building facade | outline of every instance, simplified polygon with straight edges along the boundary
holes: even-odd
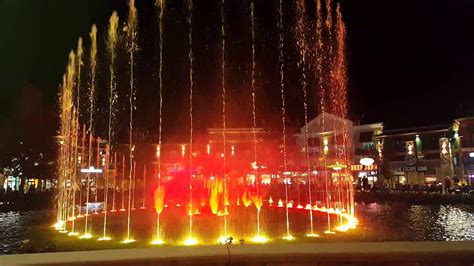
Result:
[[[380,134],[374,136],[374,142],[379,151],[374,154],[374,159],[380,163],[379,178],[390,184],[393,189],[405,185],[420,185],[443,184],[446,179],[450,180],[451,184],[458,183],[471,183],[474,172],[474,118],[463,118],[453,120],[452,124],[437,125],[425,127],[389,130],[385,130]]]

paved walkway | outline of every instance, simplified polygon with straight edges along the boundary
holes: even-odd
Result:
[[[4,266],[9,265],[105,265],[180,265],[184,264],[201,265],[374,265],[474,265],[474,242],[378,242],[367,243],[292,244],[236,245],[229,246],[229,254],[226,246],[171,247],[167,246],[151,248],[91,251],[14,255],[0,256],[0,265]]]

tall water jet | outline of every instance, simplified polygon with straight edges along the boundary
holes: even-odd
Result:
[[[89,167],[92,166],[92,151],[93,133],[94,129],[93,129],[95,101],[95,90],[97,58],[97,28],[95,24],[91,27],[90,37],[91,41],[90,56],[90,71],[89,94],[88,93],[89,101],[89,125],[88,129],[89,139],[88,164]],[[83,238],[90,238],[91,236],[89,229],[89,208],[90,186],[90,173],[88,173],[86,179],[87,184],[86,185],[86,214],[84,232]]]
[[[115,134],[114,129],[115,125],[116,105],[118,99],[118,95],[116,87],[116,79],[115,70],[117,44],[119,36],[118,26],[119,22],[119,18],[116,11],[114,11],[111,16],[109,20],[109,25],[107,33],[107,49],[109,57],[109,93],[108,102],[109,106],[108,111],[108,133],[109,153],[113,150],[113,146],[115,142],[114,136]],[[112,212],[115,212],[115,201],[116,181],[117,175],[115,174],[114,179],[113,193]],[[104,223],[104,238],[106,238],[107,204],[105,204]],[[108,183],[105,183],[107,187],[104,194],[105,196],[105,202],[108,202]],[[117,160],[116,153],[114,153],[114,165],[114,174],[117,169],[116,158]],[[112,163],[107,160],[107,164],[108,166]],[[107,172],[109,172],[110,168],[107,168]],[[111,158],[109,155],[109,161]]]
[[[105,164],[104,169],[105,169],[104,173],[105,177],[104,190],[104,205],[103,212],[104,216],[103,227],[103,235],[99,240],[103,241],[107,240],[111,240],[111,239],[107,234],[107,215],[108,207],[107,209],[108,203],[108,190],[109,178],[110,170],[109,172],[110,156],[110,144],[107,144],[105,150],[105,161],[104,159]]]
[[[117,152],[114,152],[114,157],[113,155],[114,160],[113,162],[113,166],[114,172],[113,170],[114,176],[112,196],[112,208],[111,212],[116,212],[116,199],[117,181],[117,176],[118,178],[117,170],[118,172],[117,165]]]
[[[66,230],[69,207],[68,203],[70,185],[68,185],[68,180],[73,182],[76,180],[71,180],[74,176],[74,170],[71,161],[74,152],[73,145],[72,119],[74,119],[73,96],[74,83],[76,66],[75,61],[75,54],[72,50],[69,55],[69,59],[65,74],[63,76],[63,81],[61,87],[60,102],[61,106],[60,113],[60,145],[58,175],[59,192],[57,198],[57,207],[58,209],[56,223],[54,226],[63,233],[67,232]]]
[[[71,187],[72,193],[71,197],[72,197],[71,205],[72,215],[67,219],[71,221],[71,231],[68,235],[72,236],[79,235],[75,230],[76,208],[76,192],[80,189],[77,182],[81,182],[80,176],[79,176],[77,171],[78,159],[78,154],[79,156],[78,150],[79,128],[78,114],[75,108],[73,108],[72,123],[72,127],[71,129],[72,133],[73,157],[71,161],[71,166],[73,178],[72,186]]]
[[[156,0],[155,5],[158,11],[159,37],[159,104],[158,137],[158,144],[156,152],[156,156],[158,161],[157,172],[158,192],[159,190],[161,194],[162,187],[161,186],[161,158],[162,136],[163,112],[163,61],[164,27],[165,4],[165,0]],[[154,239],[152,242],[154,244],[162,244],[163,242],[160,231],[160,215],[164,208],[156,207],[157,203],[155,199],[155,209],[157,214],[156,227]]]
[[[131,199],[133,172],[133,159],[134,155],[133,128],[134,125],[133,120],[133,115],[135,107],[135,89],[134,72],[135,68],[134,61],[134,56],[138,49],[137,41],[138,27],[138,13],[135,4],[135,0],[129,0],[129,11],[126,29],[127,37],[127,51],[129,55],[130,75],[130,79],[129,83],[130,87],[129,97],[130,111],[129,136],[129,182],[128,205],[127,228],[127,236],[124,242],[127,243],[135,241],[129,237],[131,237]]]
[[[67,123],[67,94],[66,79],[64,74],[62,83],[60,86],[60,90],[61,92],[59,97],[60,105],[60,136],[59,145],[58,168],[58,177],[59,191],[57,197],[57,207],[56,222],[53,226],[58,230],[63,230],[64,226],[63,207],[63,195],[65,188],[65,173],[66,169],[65,164],[66,155],[65,146],[65,142],[64,137],[66,133]]]
[[[335,63],[335,78],[337,89],[337,98],[339,99],[338,108],[338,115],[348,120],[348,107],[347,84],[347,71],[346,48],[346,31],[339,3],[336,9],[336,33],[337,47]],[[354,208],[353,204],[354,200],[354,192],[352,184],[352,176],[348,173],[346,168],[345,176],[348,178],[345,185],[347,194],[345,199],[346,203],[345,205],[346,210],[350,215],[354,215]],[[343,129],[343,144],[344,148],[343,159],[346,166],[350,163],[350,152],[352,149],[352,142],[347,124]]]
[[[86,126],[84,123],[83,126],[81,137],[81,157],[80,168],[83,169],[85,164],[84,165],[85,157],[86,137],[87,135],[86,130]],[[80,182],[80,196],[79,209],[79,213],[78,217],[84,217],[81,211],[82,207],[83,195],[83,190],[82,177],[81,175]]]
[[[189,149],[189,196],[190,200],[189,205],[189,235],[187,240],[185,240],[185,244],[190,245],[196,244],[198,242],[193,237],[193,185],[192,178],[193,156],[193,90],[194,86],[193,69],[194,65],[193,44],[193,27],[192,23],[193,19],[193,0],[187,0],[187,12],[188,34],[188,43],[189,49],[188,53],[189,67],[189,120],[190,124]]]
[[[81,104],[81,92],[82,86],[81,88],[82,82],[81,75],[83,63],[83,53],[84,55],[83,46],[83,42],[81,37],[79,37],[77,47],[76,57],[77,69],[77,80],[76,85],[77,89],[76,98],[76,103],[77,119],[78,127],[80,127],[82,121]],[[80,177],[79,188],[80,192],[79,203],[78,217],[82,217],[82,212],[81,208],[82,204],[82,177]],[[81,154],[78,158],[79,169],[82,169],[84,161],[84,142],[81,142],[82,146],[81,147]]]
[[[95,102],[96,92],[95,92],[97,57],[97,28],[95,24],[91,27],[91,31],[89,35],[91,40],[90,57],[90,70],[89,95],[88,93],[89,101],[89,125],[88,132],[93,135],[94,127],[93,129],[95,106]],[[89,167],[91,164],[91,159],[89,159]],[[89,158],[91,158],[92,153],[89,153]]]
[[[143,198],[142,207],[139,209],[146,209],[146,184],[147,170],[146,163],[143,168],[143,189],[142,200]]]
[[[78,40],[76,55],[76,66],[74,66],[76,69],[76,103],[75,110],[76,114],[74,124],[75,122],[75,137],[74,141],[76,158],[74,160],[74,171],[76,184],[75,184],[73,196],[73,206],[72,229],[70,235],[74,236],[78,234],[75,230],[75,221],[76,217],[75,213],[76,199],[76,193],[79,189],[79,205],[77,218],[78,217],[82,216],[81,210],[82,202],[82,178],[79,173],[77,169],[82,169],[83,158],[84,154],[82,152],[79,156],[79,134],[81,122],[81,107],[80,109],[81,101],[81,71],[83,63],[83,47],[82,40],[81,36]]]
[[[107,49],[109,56],[109,72],[110,76],[109,81],[109,96],[108,103],[109,101],[108,133],[108,141],[111,145],[114,141],[113,139],[114,135],[114,127],[116,108],[116,103],[118,99],[118,94],[116,88],[115,66],[116,58],[116,51],[119,34],[118,30],[119,18],[116,11],[114,11],[111,16],[109,20],[109,27],[107,33]]]
[[[279,0],[278,11],[278,22],[279,40],[278,45],[279,55],[278,59],[279,63],[280,79],[281,110],[282,132],[283,158],[283,174],[285,189],[285,201],[286,231],[286,235],[284,238],[287,240],[292,240],[294,236],[291,236],[290,230],[290,226],[288,204],[289,204],[288,191],[289,181],[290,177],[286,177],[287,173],[287,154],[286,131],[286,113],[285,90],[285,81],[284,70],[285,66],[284,51],[283,12],[283,5],[282,0]]]
[[[306,209],[309,209],[310,233],[306,236],[313,237],[318,235],[314,233],[313,210],[312,206],[313,202],[312,191],[312,176],[310,159],[309,146],[308,109],[308,99],[306,67],[308,49],[306,39],[306,32],[307,24],[305,19],[306,9],[304,0],[298,0],[296,4],[296,39],[299,56],[298,65],[300,66],[302,74],[301,79],[301,85],[303,93],[304,122],[304,149],[306,165],[306,169],[308,192],[308,203]]]
[[[320,112],[322,119],[322,132],[326,132],[325,123],[326,101],[326,90],[324,82],[324,73],[323,69],[324,53],[325,45],[324,47],[322,35],[323,29],[323,20],[322,13],[321,0],[316,0],[316,14],[317,18],[316,23],[316,33],[315,31],[316,39],[316,53],[315,57],[316,71],[316,83],[318,88],[319,96],[319,106]],[[329,204],[330,196],[328,188],[329,188],[329,180],[327,168],[327,155],[329,151],[326,147],[329,147],[329,141],[327,136],[322,136],[322,145],[324,149],[321,155],[323,161],[324,171],[325,197],[325,203],[327,211],[330,207]],[[331,221],[329,212],[327,212],[327,224],[328,228],[324,233],[331,233]]]
[[[137,163],[134,159],[133,161],[133,169],[132,186],[132,205],[131,210],[136,210],[135,205],[135,199],[136,181],[136,175]]]
[[[258,154],[258,143],[256,129],[257,131],[257,121],[256,98],[256,62],[255,39],[256,36],[255,31],[255,5],[254,0],[250,0],[250,15],[251,37],[251,58],[252,62],[251,69],[251,86],[252,108],[252,122],[253,126],[252,130],[253,136],[253,147],[254,157],[253,168],[255,177],[256,195],[257,199],[261,197],[260,192],[260,184],[258,168],[259,167]],[[265,242],[266,238],[262,235],[261,231],[260,216],[260,212],[261,208],[256,205],[257,215],[257,235],[251,241],[258,242]]]
[[[70,213],[66,214],[66,220],[75,220],[71,217],[75,217],[75,196],[77,177],[76,167],[77,155],[77,141],[76,137],[77,133],[76,112],[74,105],[74,93],[76,78],[76,56],[73,50],[69,55],[69,63],[67,69],[67,78],[68,88],[70,92],[69,127],[68,137],[67,138],[69,154],[67,163],[68,173],[67,178],[71,181],[67,189],[68,194],[67,198],[70,202],[72,208],[67,205],[66,204],[68,212],[71,209]]]
[[[315,62],[307,62],[312,60],[306,37],[307,17],[303,0],[296,0],[295,34],[298,67],[296,74],[300,75],[297,83],[302,89],[305,127],[302,135],[305,144],[301,146],[302,176],[291,180],[292,161],[300,157],[292,157],[286,124],[289,120],[286,115],[288,102],[287,78],[291,76],[286,59],[288,46],[286,44],[287,18],[291,19],[284,8],[283,0],[276,2],[278,9],[276,20],[278,23],[278,65],[280,78],[281,117],[282,132],[275,143],[277,146],[267,143],[274,142],[264,134],[266,132],[257,127],[256,33],[254,0],[249,1],[249,8],[252,40],[252,69],[247,72],[251,74],[251,94],[252,114],[247,117],[252,120],[253,131],[242,130],[229,131],[229,111],[228,92],[229,67],[228,47],[230,37],[227,25],[226,1],[220,0],[215,7],[220,8],[220,38],[218,45],[221,59],[221,66],[215,69],[222,78],[220,88],[222,109],[219,106],[218,123],[222,122],[222,131],[211,131],[209,140],[200,144],[195,136],[196,126],[193,128],[193,104],[195,104],[193,41],[195,46],[197,44],[191,35],[196,32],[193,2],[186,3],[189,51],[186,51],[189,62],[189,144],[184,143],[181,150],[163,149],[162,131],[163,114],[163,36],[165,0],[156,0],[160,28],[159,140],[156,146],[156,158],[158,159],[156,178],[158,179],[157,188],[153,192],[154,207],[157,215],[152,244],[164,244],[162,239],[166,233],[170,239],[176,239],[177,228],[165,227],[171,231],[165,232],[160,216],[165,208],[169,208],[170,222],[184,218],[181,232],[186,239],[184,245],[197,244],[198,221],[212,225],[212,230],[206,231],[203,241],[207,243],[211,240],[205,236],[227,236],[237,232],[241,236],[257,232],[256,236],[250,240],[255,242],[266,242],[265,234],[275,233],[289,240],[302,233],[308,236],[317,236],[313,232],[317,230],[315,214],[328,215],[328,233],[333,233],[332,230],[344,231],[356,225],[357,220],[353,217],[353,200],[352,180],[343,166],[348,164],[350,140],[347,125],[332,128],[333,120],[326,112],[347,119],[347,62],[345,57],[345,30],[339,8],[327,11],[331,21],[327,21],[325,6],[317,1],[318,23]],[[130,124],[126,132],[125,148],[119,154],[114,129],[114,112],[118,112],[117,100],[113,96],[117,90],[117,78],[113,46],[119,44],[116,38],[111,46],[113,38],[107,36],[107,57],[110,59],[109,71],[97,72],[97,81],[101,80],[99,74],[104,73],[108,89],[101,98],[102,93],[89,93],[89,100],[85,91],[80,92],[79,61],[82,61],[76,57],[76,62],[68,65],[61,87],[61,144],[59,151],[57,221],[59,230],[74,233],[79,221],[74,222],[76,211],[77,170],[91,167],[103,169],[104,186],[96,173],[98,169],[89,169],[95,173],[84,173],[87,180],[81,192],[87,192],[86,208],[88,224],[83,237],[91,237],[92,231],[104,241],[114,228],[111,226],[113,218],[127,223],[127,236],[121,228],[125,244],[140,236],[134,235],[136,226],[150,226],[147,220],[144,224],[133,216],[134,203],[143,207],[149,207],[148,189],[151,187],[147,174],[150,174],[150,165],[154,165],[155,161],[146,155],[149,151],[149,144],[139,145],[134,130],[136,131],[135,87],[137,67],[135,66],[138,44],[131,42],[129,22],[124,29],[127,44],[126,58],[130,65],[130,94],[125,101],[130,103],[130,111],[127,104],[123,114],[130,114]],[[317,81],[316,84],[320,94],[321,109],[323,114],[323,134],[308,134],[309,96],[309,69],[314,63]],[[109,186],[114,183],[112,211],[115,210],[116,200],[119,200],[120,194],[115,197],[115,188],[122,192],[122,210],[126,212],[128,195],[128,215],[109,215]],[[310,161],[308,138],[319,135],[324,148],[318,163]],[[96,189],[104,187],[104,216],[96,221],[90,215],[96,208],[90,197],[97,196]],[[244,139],[253,135],[253,145],[242,147],[242,156],[235,156],[234,135]],[[98,117],[101,117],[98,110],[108,110],[109,130],[100,135],[98,129],[101,128]],[[260,219],[264,213],[269,224],[283,222],[283,216],[286,218],[286,236],[282,226],[276,229],[261,227]],[[302,209],[306,197],[306,211],[293,217],[292,207],[298,191],[298,209]],[[250,226],[232,227],[234,219],[254,218]],[[94,81],[93,66],[87,76],[89,92]],[[283,158],[261,157],[280,149]],[[312,169],[313,166],[321,167],[321,179],[315,179]],[[239,196],[236,202],[228,199],[228,191],[235,191]],[[285,189],[285,197],[277,198],[278,188]],[[212,160],[211,145],[214,153],[219,152],[219,159]],[[69,68],[72,64],[77,76],[72,78]],[[291,186],[291,181],[301,180],[297,188]],[[170,166],[170,171],[164,171],[162,163]],[[242,202],[245,207],[256,206],[256,214],[252,208],[239,207]],[[265,149],[258,146],[265,140]],[[326,52],[332,48],[332,57]],[[122,185],[116,179],[122,177]],[[82,114],[85,120],[81,123],[80,118]],[[275,161],[279,167],[275,172]],[[118,18],[114,28],[117,31]],[[232,176],[240,176],[235,181]],[[137,212],[146,216],[147,212]],[[143,172],[137,172],[143,166]],[[97,221],[103,219],[103,225]],[[81,221],[81,230],[85,221]],[[167,173],[162,180],[162,173]],[[172,181],[180,179],[177,184]],[[83,206],[80,198],[79,206]],[[340,218],[341,226],[337,222]],[[140,201],[143,198],[143,206]]]
[[[225,77],[226,73],[226,59],[225,55],[226,49],[226,42],[225,19],[225,0],[222,0],[220,8],[221,28],[221,71],[222,103],[222,130],[223,152],[223,157],[222,176],[224,180],[224,194],[227,195],[227,191],[228,181],[226,171],[227,156],[226,151],[226,81]],[[228,213],[227,206],[226,197],[224,196],[224,206],[223,225],[224,229],[223,233],[223,237],[226,238],[228,237],[227,223],[227,219]]]
[[[108,101],[109,105],[108,112],[108,139],[109,147],[112,151],[114,142],[114,132],[116,109],[116,103],[118,99],[118,95],[116,87],[116,79],[115,70],[116,54],[117,44],[119,36],[118,26],[119,22],[119,18],[116,11],[114,11],[111,16],[109,20],[109,25],[107,33],[107,49],[109,57],[109,94]],[[112,211],[115,211],[115,204],[116,176],[115,174],[114,179],[113,202]],[[104,238],[106,234],[106,227],[107,211],[105,211],[104,218]],[[116,152],[114,155],[114,171],[116,171]],[[105,195],[106,202],[108,197],[108,183]],[[110,161],[108,161],[106,165],[110,165]]]
[[[125,211],[125,175],[126,159],[125,154],[122,155],[122,159],[121,170],[122,168],[121,174],[122,178],[121,179],[121,206],[120,211]]]
[[[100,137],[97,137],[96,142],[96,166],[95,164],[96,169],[100,169],[101,167],[101,152],[100,145],[102,141]],[[99,179],[99,173],[96,173],[95,176],[94,184],[95,188],[94,202],[98,202],[98,197]],[[98,213],[98,211],[96,207],[94,210],[94,214],[97,215]]]

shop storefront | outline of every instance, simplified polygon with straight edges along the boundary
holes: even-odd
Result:
[[[440,169],[439,162],[430,161],[428,162],[419,161],[416,165],[406,165],[406,162],[391,162],[390,167],[392,178],[392,183],[394,186],[401,185],[416,185],[414,184],[422,185],[431,184],[439,182],[442,180],[440,173]]]
[[[376,164],[368,165],[363,165],[359,164],[357,165],[352,165],[351,164],[350,169],[352,172],[353,177],[358,180],[359,184],[361,183],[364,178],[367,178],[369,186],[370,185],[374,185],[377,181],[378,171],[378,167]]]

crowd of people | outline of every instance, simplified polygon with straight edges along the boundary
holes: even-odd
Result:
[[[369,184],[367,177],[363,177],[358,180],[358,182],[356,186],[356,190],[362,192],[387,192],[396,191],[406,193],[410,192],[419,193],[428,193],[461,194],[474,193],[474,189],[468,182],[459,180],[459,178],[455,177],[451,179],[448,177],[442,182],[435,182],[420,184],[395,184],[391,186],[387,183],[379,183]]]
[[[24,191],[14,190],[8,185],[7,189],[0,187],[0,211],[21,210],[34,210],[47,208],[50,204],[53,197],[53,191],[49,190],[41,191],[36,190],[32,185],[26,194]]]

